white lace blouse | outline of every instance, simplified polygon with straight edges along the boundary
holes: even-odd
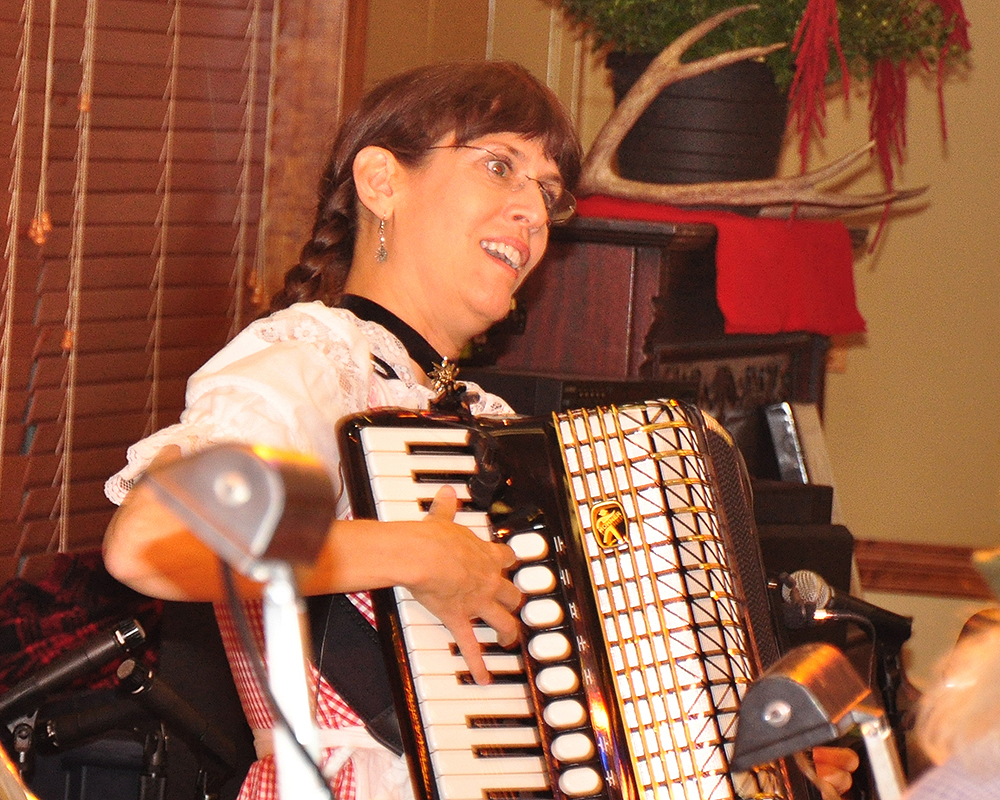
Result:
[[[348,414],[378,407],[427,408],[435,393],[417,381],[413,365],[400,341],[378,324],[361,320],[349,311],[314,302],[297,304],[251,324],[193,375],[188,382],[185,410],[178,423],[155,433],[128,448],[127,466],[106,482],[106,495],[118,505],[161,448],[175,443],[185,456],[209,445],[236,442],[258,444],[315,455],[327,466],[335,486],[342,489],[335,432],[337,421]],[[504,415],[512,412],[504,400],[475,388],[480,398],[472,408],[475,415]],[[372,354],[391,366],[399,379],[386,379],[372,369]],[[347,514],[347,502],[341,490],[337,516]]]

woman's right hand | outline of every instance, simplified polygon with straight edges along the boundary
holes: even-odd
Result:
[[[523,599],[521,594],[505,573],[516,561],[513,550],[507,545],[483,541],[467,528],[454,522],[457,505],[454,489],[446,486],[439,491],[422,523],[413,558],[415,567],[411,581],[403,583],[414,596],[450,630],[476,682],[483,685],[489,682],[489,674],[471,622],[478,619],[495,629],[500,645],[509,646],[517,640],[519,623],[514,613]]]

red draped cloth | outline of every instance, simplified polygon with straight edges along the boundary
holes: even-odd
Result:
[[[581,200],[578,211],[579,216],[675,223],[710,223],[717,228],[716,262],[718,303],[725,320],[726,334],[768,334],[805,331],[829,336],[862,332],[866,323],[857,309],[853,276],[853,255],[849,233],[841,221],[761,219],[724,211],[694,211],[663,205],[593,196]]]

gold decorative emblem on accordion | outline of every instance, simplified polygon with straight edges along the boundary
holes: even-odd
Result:
[[[626,545],[627,523],[624,507],[616,499],[595,504],[591,509],[591,524],[598,542],[603,549]]]
[[[494,681],[487,687],[473,685],[444,628],[398,589],[375,596],[380,631],[391,648],[389,666],[400,668],[399,707],[418,797],[436,800],[723,800],[792,797],[784,767],[772,764],[748,774],[734,774],[729,766],[740,699],[761,666],[777,657],[757,548],[738,460],[724,431],[697,409],[670,400],[637,405],[566,412],[547,420],[518,419],[462,425],[456,418],[437,419],[415,414],[368,414],[340,429],[342,448],[365,453],[347,476],[355,513],[385,519],[399,518],[383,488],[383,459],[369,426],[389,426],[410,460],[403,470],[413,483],[412,519],[419,519],[441,484],[441,466],[420,468],[420,453],[440,455],[444,440],[456,445],[456,489],[470,504],[461,523],[511,544],[520,558],[512,578],[525,594],[522,655],[497,651],[486,628],[482,639]],[[484,436],[507,475],[495,484],[510,489],[489,520],[473,521],[469,453],[483,451]],[[431,639],[443,650],[439,669],[420,649]]]

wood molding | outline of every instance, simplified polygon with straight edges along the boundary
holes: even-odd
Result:
[[[864,540],[855,540],[854,553],[859,572],[861,586],[867,591],[927,595],[963,599],[995,599],[984,579],[972,564],[972,554],[977,548],[955,546]]]
[[[322,3],[293,2],[284,5],[276,47],[271,145],[271,163],[268,186],[266,255],[263,285],[256,287],[258,305],[266,307],[272,293],[282,285],[284,272],[296,263],[302,247],[308,240],[315,216],[320,178],[345,105],[357,103],[362,81],[363,59],[357,55],[363,48],[364,27],[367,19],[367,0],[329,0]]]

